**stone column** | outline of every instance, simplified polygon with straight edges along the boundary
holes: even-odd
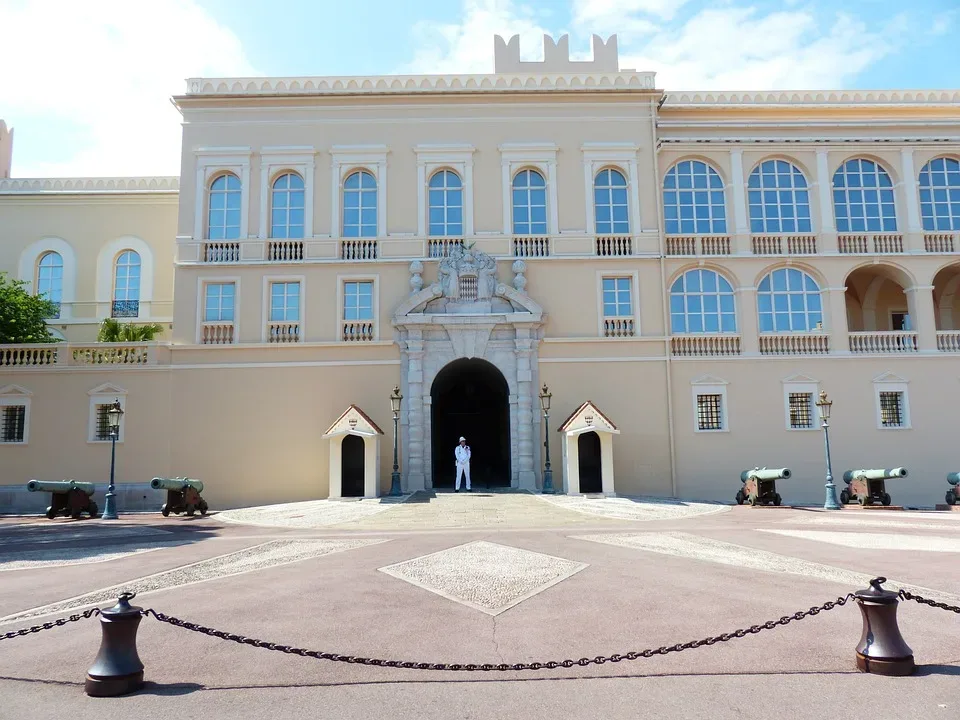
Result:
[[[918,351],[922,353],[938,353],[936,319],[934,310],[933,285],[929,286],[915,286],[904,290],[908,303],[908,310],[911,321],[911,329],[917,332]]]
[[[823,292],[826,296],[826,325],[830,335],[830,354],[849,354],[850,350],[846,303],[846,286],[824,288]]]
[[[824,149],[818,149],[816,153],[816,180],[820,218],[819,231],[819,252],[833,254],[838,253],[837,232],[835,225],[832,189],[832,179],[829,172],[828,151]]]
[[[404,490],[408,492],[425,489],[424,447],[425,427],[423,371],[424,344],[422,338],[422,331],[418,328],[407,329],[407,408],[406,463],[406,486]]]
[[[518,442],[518,485],[519,489],[536,490],[536,478],[534,454],[534,438],[533,395],[536,387],[533,381],[533,371],[532,364],[535,340],[530,329],[517,327],[516,332],[517,384]]]
[[[901,168],[903,195],[905,203],[907,223],[904,246],[905,252],[924,252],[924,237],[919,209],[918,188],[918,180],[915,168],[912,148],[901,148]]]
[[[741,337],[741,353],[746,356],[756,356],[760,354],[759,341],[759,328],[756,287],[738,287],[736,296],[737,304],[738,326]]]
[[[748,254],[752,253],[750,231],[747,219],[747,212],[742,155],[742,150],[736,149],[730,151],[731,163],[731,180],[734,226],[732,242],[733,247],[732,254]]]

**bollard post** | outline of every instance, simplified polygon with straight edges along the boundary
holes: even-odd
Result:
[[[99,651],[85,679],[84,689],[87,695],[95,697],[110,697],[128,694],[143,687],[144,667],[139,657],[136,644],[138,627],[142,617],[142,608],[130,605],[129,601],[135,597],[135,593],[124,592],[119,596],[117,604],[113,607],[102,611],[100,616],[102,635]]]
[[[897,593],[885,590],[880,586],[887,580],[883,576],[870,581],[870,588],[854,593],[862,615],[863,627],[861,639],[856,649],[856,666],[861,672],[891,676],[904,676],[913,674],[916,668],[912,651],[905,641],[900,632],[897,621],[897,609],[899,602]]]

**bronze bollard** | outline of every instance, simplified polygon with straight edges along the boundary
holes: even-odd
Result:
[[[887,580],[882,576],[870,581],[871,587],[854,593],[862,615],[863,625],[862,635],[856,650],[856,658],[857,668],[862,672],[891,676],[904,676],[913,674],[916,668],[912,651],[901,635],[897,621],[898,593],[884,590],[880,585]]]
[[[144,667],[139,657],[136,645],[137,632],[142,616],[142,608],[128,604],[136,594],[125,592],[120,595],[116,605],[101,612],[102,639],[98,654],[86,677],[84,687],[87,695],[97,697],[111,697],[127,694],[140,689],[144,683]]]

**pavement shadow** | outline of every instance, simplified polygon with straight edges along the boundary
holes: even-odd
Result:
[[[205,686],[197,683],[158,683],[147,681],[141,689],[131,694],[140,695],[171,696],[179,696],[188,695],[198,691],[206,689]]]

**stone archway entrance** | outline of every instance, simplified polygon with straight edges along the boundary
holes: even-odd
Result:
[[[436,375],[431,388],[431,435],[433,487],[453,487],[455,478],[454,449],[460,436],[465,436],[471,449],[471,480],[474,487],[509,487],[511,483],[511,455],[509,387],[502,373],[492,363],[476,358],[455,360],[447,365]]]

